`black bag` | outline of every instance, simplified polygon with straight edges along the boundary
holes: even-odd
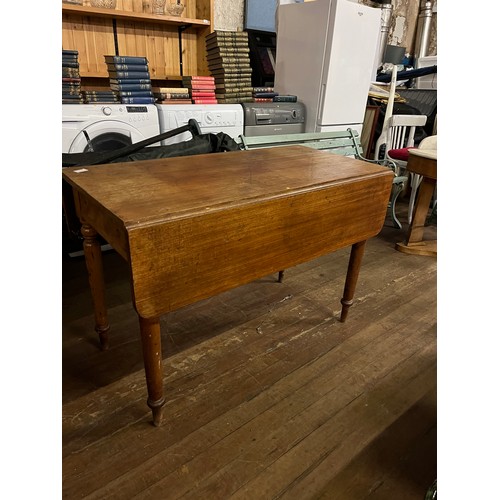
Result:
[[[62,167],[85,166],[163,158],[240,150],[239,145],[228,135],[222,132],[215,134],[211,133],[201,134],[198,124],[195,119],[190,119],[187,125],[172,130],[113,151],[76,153],[62,153]],[[165,146],[149,146],[151,145],[187,131],[191,132],[193,136],[191,140]]]

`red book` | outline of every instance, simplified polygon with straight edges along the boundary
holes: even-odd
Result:
[[[191,80],[202,81],[213,81],[215,77],[211,76],[184,76],[182,77],[183,81]]]
[[[197,97],[204,97],[215,98],[215,94],[214,91],[194,91],[194,89],[191,93],[191,96],[192,98]]]
[[[194,104],[216,104],[218,103],[217,99],[201,98],[194,98],[193,101]]]

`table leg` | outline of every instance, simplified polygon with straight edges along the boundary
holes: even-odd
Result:
[[[165,398],[163,394],[163,376],[162,359],[161,336],[159,318],[150,319],[146,319],[139,316],[140,328],[147,387],[148,391],[148,396],[147,405],[151,408],[153,415],[153,425],[160,426],[162,422],[163,406],[165,403]]]
[[[340,321],[345,322],[350,307],[353,303],[353,298],[357,282],[366,243],[366,239],[365,241],[359,242],[352,245],[349,262],[346,279],[343,296],[341,300],[342,308]]]
[[[95,318],[95,330],[98,334],[102,351],[106,350],[109,346],[108,332],[110,327],[107,316],[107,312],[105,302],[104,281],[101,249],[100,244],[97,238],[97,233],[93,227],[83,222],[81,232],[84,238],[83,247],[84,253],[89,279]]]
[[[408,233],[406,244],[408,245],[412,243],[423,241],[424,228],[431,200],[436,183],[435,179],[424,177],[421,183],[419,190],[412,220]]]

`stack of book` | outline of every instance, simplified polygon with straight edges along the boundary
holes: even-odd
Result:
[[[252,72],[249,53],[248,33],[241,31],[226,31],[216,30],[205,37],[208,67],[215,80],[216,88],[216,97],[219,103],[240,103],[253,101],[252,93],[253,89],[251,81]]]
[[[160,104],[191,104],[191,98],[190,93],[188,88],[180,87],[152,87],[154,97],[156,98],[156,102]]]
[[[147,104],[155,102],[155,97],[153,96],[151,80],[148,66],[148,62],[145,57],[135,56],[120,56],[106,55],[104,57],[107,65],[110,82],[110,88],[117,92],[121,103],[126,104]]]
[[[78,52],[77,50],[62,50],[62,104],[71,104],[73,103],[78,104],[84,102],[81,92],[81,79],[79,71]]]
[[[118,93],[112,90],[82,90],[83,99],[85,104],[102,103],[120,103]]]
[[[274,91],[274,87],[254,87],[252,92],[253,102],[273,102],[273,98],[280,94]]]
[[[210,76],[183,76],[182,81],[183,87],[189,90],[189,92],[192,103],[197,104],[217,104],[218,102],[215,95],[215,84],[214,77]]]

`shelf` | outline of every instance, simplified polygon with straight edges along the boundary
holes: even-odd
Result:
[[[210,21],[205,19],[204,20],[181,17],[143,13],[119,10],[82,6],[62,3],[62,14],[75,14],[95,17],[135,21],[152,22],[178,26],[183,25],[189,25],[193,27],[203,27],[210,26]]]

